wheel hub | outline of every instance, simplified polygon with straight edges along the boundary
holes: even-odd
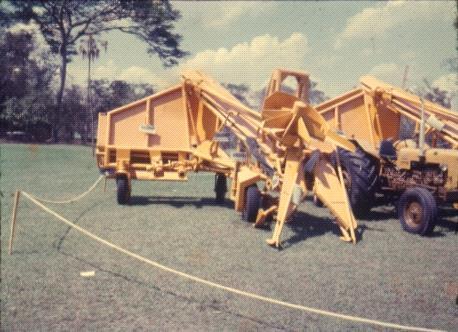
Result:
[[[409,225],[414,227],[420,225],[421,223],[422,216],[423,212],[423,209],[420,203],[414,201],[407,205],[404,215],[406,221]]]

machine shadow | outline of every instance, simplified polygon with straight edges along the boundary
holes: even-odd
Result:
[[[381,210],[371,210],[364,216],[356,219],[360,219],[362,220],[371,222],[384,221],[388,219],[394,218],[396,219],[397,217],[396,212],[394,208],[385,208]]]
[[[294,245],[298,243],[314,237],[322,236],[328,233],[335,234],[337,237],[341,235],[338,225],[333,222],[330,218],[324,217],[318,217],[301,211],[297,211],[293,216],[290,222],[289,221],[286,225],[293,233],[292,237],[286,238],[282,241],[282,249],[285,249]]]
[[[458,234],[458,211],[452,208],[443,207],[438,210],[438,218],[436,224],[437,227],[435,229],[428,237],[442,237],[447,236],[447,233],[453,233],[454,235]]]
[[[181,208],[185,206],[193,206],[199,209],[206,206],[216,206],[233,209],[234,203],[227,199],[221,203],[216,202],[215,198],[210,197],[206,197],[200,198],[201,197],[179,196],[132,196],[129,205],[135,206],[160,205],[169,205],[176,208]]]

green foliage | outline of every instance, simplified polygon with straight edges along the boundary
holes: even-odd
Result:
[[[451,106],[451,96],[449,92],[441,89],[432,85],[427,79],[423,79],[424,83],[425,86],[423,88],[419,89],[418,94],[422,96],[426,99],[432,102],[440,105],[446,108],[450,108]]]
[[[225,83],[221,84],[233,95],[241,102],[246,105],[246,106],[251,107],[249,102],[248,99],[251,92],[250,88],[247,85],[243,84]]]
[[[52,102],[52,93],[51,85],[54,75],[55,67],[49,60],[48,54],[37,55],[32,53],[36,50],[36,43],[34,37],[31,33],[25,32],[14,34],[7,31],[0,40],[0,56],[2,60],[0,64],[0,119],[11,126],[16,127],[26,127],[41,122],[48,123],[51,119],[54,106]]]
[[[310,104],[320,104],[330,98],[326,96],[325,92],[322,91],[317,88],[318,83],[313,81],[311,81],[309,93]]]
[[[12,20],[26,22],[35,21],[39,26],[43,36],[53,52],[64,56],[66,61],[71,61],[71,56],[77,54],[76,43],[82,36],[96,35],[102,32],[117,30],[133,35],[148,44],[148,54],[157,55],[163,62],[165,66],[175,65],[186,53],[178,47],[181,40],[181,35],[172,32],[174,28],[173,22],[181,17],[179,12],[173,9],[168,1],[101,0],[95,1],[67,0],[68,1],[55,0],[39,1],[7,0],[2,12],[9,10]]]
[[[154,93],[154,89],[152,85],[144,83],[136,84],[125,82],[127,81],[117,80],[110,82],[106,80],[96,80],[92,82],[91,91],[91,104],[95,111],[95,113],[104,112],[111,110],[134,101],[150,95]]]
[[[75,132],[79,133],[84,144],[90,131],[89,125],[90,125],[89,121],[90,117],[89,112],[84,102],[84,91],[79,85],[73,85],[65,90],[63,102],[63,106],[64,110],[62,122],[63,132],[63,137],[65,141],[69,142],[73,140]]]
[[[254,91],[250,89],[250,87],[244,84],[224,83],[222,85],[232,94],[240,101],[249,107],[256,109],[261,109],[265,96],[266,88]],[[318,82],[311,81],[309,93],[310,104],[318,104],[328,99],[325,93],[317,88]],[[295,94],[296,92],[293,88],[287,85],[283,85],[282,88],[285,92],[291,94]]]
[[[8,15],[12,21],[7,23],[22,22],[26,23],[35,22],[39,27],[40,31],[52,53],[60,55],[60,81],[57,93],[57,100],[56,111],[52,121],[53,127],[53,137],[56,142],[59,136],[58,131],[62,125],[64,109],[63,102],[67,72],[67,64],[77,52],[77,42],[86,37],[96,36],[104,32],[116,30],[133,35],[147,44],[147,52],[151,55],[157,55],[165,66],[171,66],[177,64],[179,59],[188,54],[180,48],[181,36],[173,32],[174,27],[173,22],[181,17],[179,12],[173,9],[168,0],[156,1],[124,0],[101,0],[97,1],[79,0],[51,0],[43,1],[31,0],[27,1],[19,0],[5,0],[0,7],[0,15]]]

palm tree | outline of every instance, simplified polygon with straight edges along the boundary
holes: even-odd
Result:
[[[83,59],[88,58],[88,67],[87,90],[87,113],[91,119],[90,126],[90,131],[89,135],[94,154],[95,145],[94,138],[94,127],[95,129],[94,123],[95,119],[93,107],[91,105],[91,65],[95,60],[99,58],[100,52],[99,45],[104,48],[105,52],[107,52],[108,42],[103,40],[97,39],[94,38],[93,34],[89,34],[87,38],[81,40],[79,51]]]

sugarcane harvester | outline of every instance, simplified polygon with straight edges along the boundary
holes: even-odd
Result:
[[[267,240],[268,245],[279,247],[283,225],[293,213],[309,191],[313,191],[333,214],[342,234],[342,240],[356,242],[355,231],[357,226],[346,192],[338,158],[333,158],[336,147],[355,152],[354,144],[338,134],[308,102],[309,76],[303,72],[283,70],[275,70],[272,75],[261,112],[255,111],[243,104],[216,81],[198,71],[183,72],[181,83],[163,91],[108,112],[99,114],[96,155],[98,167],[117,182],[117,199],[119,204],[128,204],[133,180],[186,181],[188,171],[206,171],[215,173],[215,188],[217,200],[222,201],[226,192],[226,177],[231,178],[230,196],[236,211],[242,212],[243,218],[259,226],[276,215],[272,237]],[[228,130],[238,139],[238,150],[230,154],[222,148],[222,143]],[[297,82],[296,94],[284,93],[282,84],[287,77],[294,77]]]

